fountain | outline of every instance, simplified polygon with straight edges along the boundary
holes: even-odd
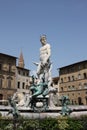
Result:
[[[30,87],[31,95],[29,94],[25,94],[18,92],[15,93],[11,99],[10,101],[9,99],[10,106],[0,106],[0,111],[2,115],[3,116],[7,116],[8,113],[12,106],[14,108],[12,112],[12,109],[10,112],[11,112],[14,114],[13,117],[18,116],[19,112],[20,114],[21,115],[26,116],[29,118],[38,118],[53,117],[57,117],[61,115],[78,116],[82,115],[87,114],[87,106],[70,106],[67,104],[68,98],[65,96],[64,96],[60,99],[62,103],[62,106],[56,106],[53,99],[55,94],[57,93],[57,89],[55,87],[54,89],[52,78],[51,72],[52,68],[51,55],[51,48],[50,44],[47,43],[46,39],[46,35],[42,35],[40,38],[40,43],[41,41],[42,46],[40,49],[40,58],[39,63],[35,62],[33,63],[37,66],[36,75],[32,75],[32,82]],[[15,106],[13,106],[11,101],[15,102],[14,101],[17,99],[19,99]],[[17,113],[14,113],[15,112]]]

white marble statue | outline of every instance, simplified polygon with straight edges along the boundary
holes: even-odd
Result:
[[[18,107],[23,107],[21,106],[25,107],[29,107],[30,98],[30,94],[26,94],[25,92],[25,94],[22,92],[18,92],[14,93],[13,97],[11,98],[17,102],[18,103],[16,103]]]
[[[41,79],[42,80],[44,76],[45,81],[44,82],[48,84],[48,88],[51,84],[52,82],[51,72],[52,66],[51,60],[50,62],[51,52],[51,48],[50,44],[47,43],[46,39],[46,35],[42,35],[40,38],[40,43],[41,41],[42,47],[40,49],[40,60],[38,64],[36,65],[38,65],[37,68],[37,73],[36,71],[38,78],[38,80],[39,78],[42,83]]]

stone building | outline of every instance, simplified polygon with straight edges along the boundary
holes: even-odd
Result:
[[[1,53],[0,54],[0,100],[4,100],[8,99],[9,96],[13,95],[14,91],[15,93],[17,89],[16,88],[16,60],[17,58],[16,57]]]
[[[25,68],[24,65],[25,65],[24,62],[23,54],[21,51],[20,56],[18,60],[18,66],[15,68],[17,68],[16,75],[17,87],[17,91],[20,92],[29,93],[30,82],[30,78],[31,79],[29,75],[30,75],[30,70]]]
[[[78,62],[70,65],[59,68],[59,78],[60,76],[59,85],[59,96],[66,95],[69,97],[71,105],[72,104],[87,105],[87,60],[79,62]]]
[[[13,96],[14,93],[18,91],[19,92],[29,93],[30,81],[31,77],[29,76],[30,74],[30,70],[25,68],[24,65],[24,61],[22,52],[21,51],[20,56],[19,58],[9,55],[1,53],[0,54],[0,105],[1,103],[2,105],[1,100],[3,101],[9,99],[7,98]],[[18,66],[16,65],[17,63],[18,60]]]
[[[53,79],[53,88],[54,86],[57,90],[57,94],[59,90],[59,77],[53,77],[52,81]]]

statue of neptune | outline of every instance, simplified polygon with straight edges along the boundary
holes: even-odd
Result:
[[[40,38],[40,43],[41,41],[42,47],[40,49],[40,62],[38,64],[37,71],[37,75],[40,80],[41,83],[44,77],[44,82],[48,84],[48,88],[51,84],[52,83],[51,72],[52,65],[50,61],[51,51],[50,43],[49,45],[46,40],[46,35],[42,35]]]

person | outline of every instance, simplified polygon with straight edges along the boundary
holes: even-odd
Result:
[[[49,83],[48,87],[50,85],[52,80],[51,76],[51,72],[52,64],[50,60],[51,54],[51,48],[50,44],[48,44],[46,40],[47,40],[46,37],[46,35],[42,35],[40,38],[40,43],[41,41],[42,47],[40,49],[40,62],[38,64],[37,68],[37,72],[36,72],[38,77],[42,83],[42,81],[41,81],[44,77],[44,80],[48,85]]]

